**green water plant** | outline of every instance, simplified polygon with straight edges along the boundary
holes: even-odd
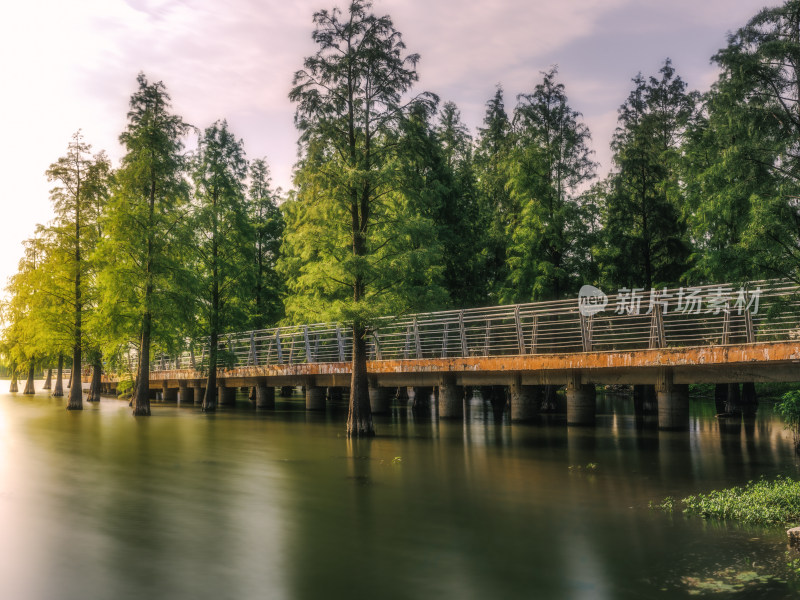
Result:
[[[661,503],[651,503],[651,507],[670,512],[682,505],[684,514],[714,519],[739,521],[743,523],[759,525],[795,524],[800,523],[800,482],[787,477],[780,476],[773,480],[762,479],[749,482],[744,486],[712,491],[708,493],[689,496],[678,501],[670,497],[665,498]]]
[[[783,421],[786,428],[792,432],[795,449],[800,450],[800,390],[792,390],[783,394],[780,401],[775,404],[775,411]]]

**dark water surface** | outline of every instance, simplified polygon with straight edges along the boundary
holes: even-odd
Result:
[[[648,508],[649,501],[743,483],[760,476],[799,475],[790,437],[763,403],[756,421],[721,431],[710,402],[693,400],[690,433],[673,433],[638,427],[629,398],[600,398],[596,428],[567,428],[562,417],[537,425],[498,424],[479,398],[473,399],[465,422],[439,422],[395,408],[391,416],[376,419],[379,438],[352,442],[343,437],[345,413],[329,410],[327,415],[306,414],[299,399],[278,401],[276,411],[256,412],[242,399],[237,407],[206,416],[193,407],[154,403],[152,418],[133,418],[126,403],[108,398],[75,414],[64,410],[66,401],[39,393],[34,397],[0,394],[0,600],[193,598],[238,599],[395,598],[530,598],[563,599],[680,598],[711,590],[713,598],[794,598],[786,583],[762,580],[786,559],[784,530],[748,528],[668,515]]]

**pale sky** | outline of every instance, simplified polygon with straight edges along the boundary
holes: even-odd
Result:
[[[130,94],[135,90],[137,73],[142,70],[150,80],[163,80],[172,97],[174,110],[200,129],[223,117],[244,143],[249,158],[266,157],[271,165],[274,183],[288,189],[296,153],[293,106],[287,99],[293,73],[315,49],[311,39],[313,11],[345,5],[343,0],[30,0],[4,3],[0,25],[0,62],[3,86],[0,102],[3,135],[0,147],[0,284],[15,272],[23,240],[33,235],[35,224],[51,218],[45,169],[63,154],[72,134],[80,128],[95,151],[105,149],[116,167],[122,151],[117,138],[124,127]],[[410,52],[420,53],[418,91],[428,90],[456,103],[472,133],[482,122],[485,104],[499,82],[504,86],[509,114],[519,93],[530,92],[548,67],[557,63],[571,106],[584,115],[603,174],[610,166],[609,142],[616,124],[617,109],[629,93],[635,73],[655,74],[667,56],[691,88],[705,91],[717,75],[709,57],[726,43],[726,35],[746,23],[766,2],[762,0],[507,0],[468,2],[449,0],[376,0],[373,12],[391,15]]]

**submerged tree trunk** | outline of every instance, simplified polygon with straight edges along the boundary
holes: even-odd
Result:
[[[49,390],[51,389],[52,379],[52,367],[48,367],[46,378],[45,382],[42,389],[45,390]]]
[[[35,369],[34,362],[32,359],[29,363],[28,375],[25,388],[24,389],[23,394],[31,395],[35,393],[34,383],[34,379]]]
[[[98,402],[101,398],[101,390],[102,360],[102,355],[98,352],[92,366],[92,377],[89,392],[87,398],[87,402]]]
[[[368,390],[366,341],[365,328],[357,324],[353,324],[353,346],[352,369],[349,410],[347,424],[347,436],[366,437],[375,435],[372,419]]]
[[[82,388],[81,365],[82,355],[80,343],[77,343],[73,349],[73,362],[70,377],[69,387],[70,389],[68,400],[67,410],[82,410],[83,396]]]
[[[132,399],[133,416],[150,416],[151,412],[149,393],[149,368],[150,338],[152,317],[149,311],[143,315],[142,326],[142,334],[140,348],[137,381]]]
[[[64,360],[63,357],[63,353],[59,353],[58,358],[55,384],[52,391],[52,396],[57,397],[63,397],[63,364]]]
[[[208,374],[206,382],[206,389],[201,410],[204,412],[215,412],[218,403],[217,374],[217,364],[218,336],[216,331],[212,330],[209,345],[209,361]]]
[[[16,369],[16,365],[12,364],[11,369],[11,379],[9,388],[9,392],[13,392],[14,393],[18,392],[17,373]]]

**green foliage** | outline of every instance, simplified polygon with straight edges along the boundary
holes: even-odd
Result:
[[[245,196],[245,182],[247,168],[242,141],[236,139],[229,129],[226,120],[213,124],[204,131],[198,142],[198,148],[190,166],[195,189],[191,222],[195,241],[192,247],[197,267],[196,272],[200,301],[198,306],[204,335],[209,335],[213,328],[215,336],[224,331],[240,330],[247,327],[251,300],[250,293],[254,286],[253,277],[252,249],[254,245],[254,233]]]
[[[792,390],[783,394],[780,401],[775,404],[774,409],[784,422],[786,428],[792,432],[794,441],[796,447],[800,447],[800,390]]]
[[[771,481],[763,479],[749,482],[744,487],[735,487],[689,496],[680,500],[684,514],[723,520],[733,520],[749,524],[763,525],[792,524],[800,521],[800,482],[783,476]],[[678,503],[673,499],[668,497],[661,503],[651,503],[651,507],[671,512]]]
[[[587,255],[582,249],[587,226],[579,195],[580,188],[594,176],[595,165],[590,159],[589,130],[580,120],[580,114],[569,107],[563,84],[556,82],[557,69],[543,73],[543,82],[537,85],[533,93],[520,95],[514,116],[513,130],[504,163],[508,190],[513,204],[519,212],[506,224],[509,243],[507,250],[508,275],[500,299],[506,303],[561,298],[565,293],[577,291],[582,282],[577,279]]]
[[[252,302],[250,309],[250,322],[252,328],[261,329],[277,323],[283,316],[283,297],[285,293],[285,284],[277,269],[280,247],[285,225],[283,214],[278,206],[277,201],[280,196],[280,189],[272,191],[268,165],[265,159],[257,159],[251,162],[249,173],[248,216],[254,230],[253,239],[255,260],[253,266],[253,278],[254,282]]]
[[[507,190],[506,156],[509,148],[509,137],[511,125],[506,112],[502,87],[498,86],[494,96],[487,102],[483,128],[479,129],[474,161],[480,220],[480,226],[485,233],[484,252],[485,273],[484,284],[487,290],[487,303],[496,305],[500,300],[502,286],[509,276],[509,268],[507,263],[508,231],[518,217],[519,210]]]
[[[633,79],[634,88],[619,110],[618,125],[612,144],[616,169],[610,176],[602,210],[604,232],[602,245],[598,253],[604,280],[612,285],[643,286],[646,290],[656,285],[673,284],[678,281],[687,268],[690,251],[685,223],[681,217],[684,202],[683,191],[680,181],[680,148],[689,122],[694,112],[698,94],[686,92],[686,85],[676,73],[668,59],[660,71],[660,77],[645,78],[640,74]]]
[[[131,97],[126,130],[119,137],[127,152],[116,175],[113,191],[102,221],[104,236],[98,247],[98,259],[103,263],[99,279],[102,311],[98,315],[98,328],[105,332],[105,355],[122,356],[129,350],[133,340],[138,340],[139,362],[139,395],[134,401],[134,414],[149,414],[146,382],[149,377],[150,354],[154,346],[163,351],[173,351],[180,347],[194,314],[193,276],[189,268],[191,243],[189,188],[185,175],[185,159],[182,153],[183,138],[190,128],[180,117],[170,113],[170,99],[162,82],[151,83],[140,73],[137,90]]]
[[[706,200],[701,203],[695,227],[697,236],[706,236],[709,242],[705,252],[708,272],[718,268],[722,273],[713,273],[717,278],[728,273],[746,278],[782,276],[800,282],[800,254],[797,249],[800,242],[800,167],[796,141],[800,135],[797,84],[800,74],[797,57],[800,53],[800,0],[789,0],[780,6],[762,10],[743,27],[730,36],[728,44],[712,58],[721,68],[721,75],[707,98],[708,119],[701,131],[700,150],[693,150]],[[723,267],[728,260],[734,270]]]
[[[400,100],[418,78],[415,69],[418,55],[403,55],[404,46],[390,19],[369,14],[370,3],[356,0],[343,20],[340,10],[316,12],[314,39],[319,48],[296,74],[290,99],[297,103],[296,121],[303,155],[295,172],[296,197],[284,204],[286,231],[279,268],[288,284],[287,319],[294,322],[328,320],[367,325],[380,316],[440,303],[440,248],[429,245],[436,237],[432,218],[418,210],[430,188],[408,190],[414,185],[399,175],[409,158],[397,151],[397,141],[411,107],[433,104],[435,97],[423,94],[404,106]]]

